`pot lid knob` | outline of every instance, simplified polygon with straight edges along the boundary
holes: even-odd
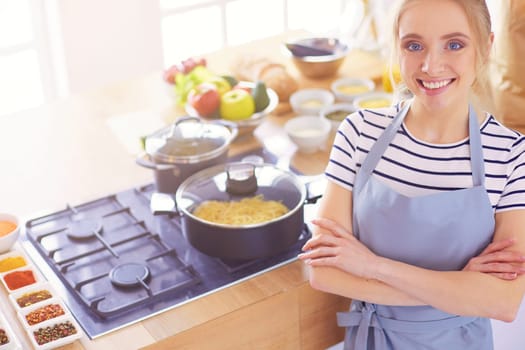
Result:
[[[249,163],[234,163],[228,165],[226,169],[227,178],[226,183],[226,191],[231,194],[238,195],[245,195],[250,194],[256,192],[258,187],[257,180],[255,173],[255,164]]]

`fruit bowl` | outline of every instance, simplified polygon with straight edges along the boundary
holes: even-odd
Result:
[[[262,111],[254,113],[249,117],[241,120],[228,120],[237,124],[238,130],[238,138],[242,136],[252,134],[256,127],[260,125],[266,115],[270,113],[275,109],[279,102],[278,96],[274,90],[269,88],[265,88],[269,99],[269,104]],[[205,119],[221,118],[220,114],[214,117],[206,117],[202,116],[188,103],[186,103],[185,106],[186,113],[190,116],[196,116]],[[243,81],[238,83],[239,86],[248,88],[250,89],[255,87],[255,83],[251,82],[247,82]]]

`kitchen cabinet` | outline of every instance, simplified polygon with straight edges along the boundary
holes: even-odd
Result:
[[[18,214],[23,221],[63,209],[67,203],[75,204],[105,196],[153,181],[151,171],[134,164],[139,137],[172,121],[184,112],[174,105],[173,97],[161,78],[161,72],[153,72],[146,76],[80,95],[75,95],[45,106],[0,119],[0,149],[3,164],[0,185],[0,208]],[[342,340],[343,332],[335,324],[335,311],[348,308],[348,300],[313,290],[308,284],[307,271],[301,262],[295,261],[275,269],[93,340],[86,337],[62,349],[184,349],[258,348],[263,349],[321,349]],[[292,165],[307,175],[321,174],[328,159],[329,148],[308,156],[297,154],[281,127],[293,114],[278,116],[270,115],[257,130],[255,137],[240,140],[232,145],[229,153],[233,155],[264,146],[270,147],[279,156],[286,157]],[[262,52],[273,60],[284,63],[291,74],[298,78],[301,87],[328,87],[332,79],[310,80],[301,78],[280,51],[280,45],[288,35],[293,38],[297,33],[288,34],[211,54],[207,57],[210,69],[216,72],[227,73],[234,59],[249,52]],[[379,78],[381,74],[381,63],[375,55],[363,52],[351,52],[338,75]],[[8,303],[6,293],[2,290],[0,294],[1,307],[14,319],[14,311]],[[20,327],[14,327],[25,347],[30,349],[28,340]]]

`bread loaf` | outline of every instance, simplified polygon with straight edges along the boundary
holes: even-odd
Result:
[[[256,81],[259,80],[263,81],[267,87],[275,91],[279,98],[279,105],[274,113],[281,114],[290,111],[290,107],[282,104],[288,104],[290,95],[298,89],[298,83],[287,71],[285,66],[279,63],[273,62],[267,58],[261,56],[247,55],[241,58],[233,65],[232,70],[233,74],[240,80]]]

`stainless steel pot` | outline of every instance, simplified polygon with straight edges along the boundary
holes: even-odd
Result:
[[[306,187],[296,175],[269,164],[257,164],[240,162],[222,164],[201,171],[189,177],[181,184],[176,193],[175,200],[179,213],[182,217],[183,233],[193,247],[208,255],[230,260],[245,260],[271,256],[284,251],[297,241],[304,228],[304,216],[303,205],[307,202],[306,195]],[[263,195],[265,200],[275,200],[280,201],[290,209],[287,213],[270,221],[248,225],[229,225],[209,222],[194,215],[193,211],[198,205],[207,200],[237,201],[245,197],[251,197],[256,195]]]
[[[155,183],[157,191],[165,193],[175,193],[180,184],[188,177],[198,171],[226,161],[229,146],[238,134],[237,126],[233,123],[221,120],[204,121],[196,117],[184,117],[179,119],[173,124],[161,129],[146,137],[145,142],[145,152],[139,155],[136,159],[137,164],[153,170]]]

